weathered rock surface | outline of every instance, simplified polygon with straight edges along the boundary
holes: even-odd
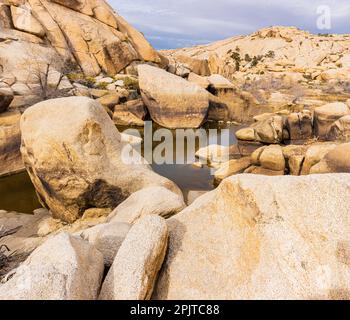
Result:
[[[306,175],[310,173],[311,168],[322,160],[325,156],[325,155],[336,147],[336,144],[330,143],[319,143],[321,144],[316,144],[309,147],[306,152],[301,172],[301,175]]]
[[[350,115],[349,115],[342,117],[333,124],[329,130],[326,139],[330,141],[342,141],[347,142],[345,141],[350,141]]]
[[[70,223],[83,216],[85,210],[93,208],[108,208],[112,210],[133,193],[146,187],[157,186],[163,186],[182,196],[181,192],[174,183],[154,173],[148,165],[140,164],[141,159],[139,153],[132,153],[129,144],[121,143],[121,136],[102,106],[93,100],[83,97],[66,98],[49,100],[38,104],[26,110],[21,119],[22,145],[21,150],[25,165],[42,203],[49,208],[54,217]]]
[[[265,143],[278,143],[283,141],[283,118],[277,115],[268,118],[268,119],[260,121],[255,123],[249,128],[242,129],[242,131],[238,131],[236,134],[239,139],[243,139],[247,140],[252,141],[252,140]]]
[[[127,102],[123,104],[119,104],[114,107],[113,120],[115,124],[123,126],[140,126],[140,127],[144,126],[144,121],[147,115],[147,110],[141,98],[136,100],[127,101]]]
[[[162,65],[165,60],[154,50],[141,33],[132,27],[121,17],[103,0],[90,0],[80,1],[58,0],[53,1],[43,0],[26,0],[16,3],[7,1],[1,6],[2,16],[7,17],[4,23],[4,30],[1,30],[1,39],[9,40],[0,44],[0,60],[8,60],[3,73],[22,76],[23,72],[19,67],[24,64],[33,52],[40,51],[40,55],[34,58],[49,61],[70,59],[80,67],[86,75],[95,76],[102,71],[113,76],[130,65],[135,61],[148,61]],[[59,53],[56,60],[51,58],[56,56],[55,52]]]
[[[316,108],[314,112],[314,118],[315,135],[321,138],[326,138],[326,137],[334,122],[338,120],[344,116],[350,115],[350,109],[346,104],[342,103],[331,103],[325,105],[321,107]]]
[[[139,79],[139,84],[144,102],[148,109],[153,120],[162,126],[169,128],[197,128],[204,122],[208,111],[209,103],[209,93],[201,87],[182,78],[174,75],[158,68],[147,65],[138,65]]]
[[[243,158],[231,160],[221,165],[219,169],[215,172],[214,177],[215,183],[218,184],[223,180],[226,178],[236,174],[243,173],[251,164],[251,157],[243,157]]]
[[[283,154],[282,147],[278,145],[270,145],[262,150],[262,152],[259,158],[259,162],[262,167],[266,169],[277,171],[284,171],[285,169],[285,159]]]
[[[125,223],[120,223],[109,223],[101,224],[83,231],[80,236],[98,249],[103,255],[104,259],[104,263],[106,267],[110,267],[112,264],[117,253],[129,231],[132,225]]]
[[[0,268],[0,282],[3,276],[15,269],[19,266],[19,264],[26,260],[30,253],[43,243],[44,239],[37,236],[39,225],[50,216],[49,212],[45,209],[38,209],[32,214],[28,214],[13,212],[7,212],[0,209],[0,233],[11,231],[8,235],[0,239],[0,246],[5,245],[10,249],[9,254],[12,254],[12,259]]]
[[[331,77],[324,80],[327,80],[341,77],[342,80],[348,79],[346,72],[349,67],[349,54],[348,50],[350,39],[349,35],[332,35],[328,37],[321,35],[314,35],[302,30],[292,27],[273,26],[259,30],[247,36],[238,36],[231,38],[204,45],[199,45],[195,47],[161,51],[167,57],[177,61],[178,57],[186,56],[192,59],[203,60],[207,60],[209,69],[211,74],[218,73],[230,79],[237,77],[241,73],[246,73],[250,75],[258,74],[262,70],[276,73],[283,72],[297,79],[302,79],[301,75],[307,70],[316,78],[323,80],[321,75],[324,70],[334,70],[329,73]]]
[[[160,299],[349,299],[350,267],[348,254],[350,241],[349,231],[350,221],[349,213],[350,207],[349,200],[350,192],[348,174],[333,174],[302,177],[269,177],[245,175],[234,176],[223,181],[218,189],[200,198],[192,205],[168,221],[170,231],[169,250],[166,261],[162,269],[153,298]]]
[[[168,230],[167,225],[164,219],[158,216],[151,215],[140,219],[131,229],[119,250],[103,284],[99,298],[101,300],[149,300],[151,297],[158,273],[163,263],[167,248],[168,238]]]
[[[299,113],[292,113],[287,117],[286,128],[288,131],[290,140],[307,140],[312,138],[313,134],[313,122],[312,113],[309,111],[305,110]]]
[[[20,126],[20,120],[21,116],[20,112],[7,112],[0,114],[0,176],[9,174],[17,172],[24,170],[24,166],[21,155],[20,150],[21,139]]]
[[[12,90],[5,88],[0,88],[0,113],[7,111],[8,108],[12,101],[14,97]]]
[[[141,190],[133,194],[116,208],[109,216],[109,221],[114,222],[126,223],[133,224],[139,219],[146,215],[158,215],[165,218],[168,218],[180,212],[185,206],[185,204],[182,196],[174,193],[163,187],[149,187]]]
[[[327,153],[321,161],[313,166],[310,170],[310,174],[334,173],[350,173],[350,143],[345,143],[347,144],[342,144],[336,147]]]
[[[98,293],[102,279],[104,267],[102,254],[97,250],[81,239],[75,238],[67,234],[63,233],[55,237],[52,237],[34,251],[24,263],[16,270],[9,280],[0,286],[0,300],[93,300],[97,298]]]

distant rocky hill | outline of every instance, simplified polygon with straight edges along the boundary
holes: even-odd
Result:
[[[229,78],[268,73],[284,73],[288,72],[300,74],[310,79],[329,80],[329,79],[350,80],[350,35],[330,35],[326,34],[314,35],[293,27],[280,27],[276,26],[260,30],[248,36],[239,36],[206,45],[202,45],[190,48],[162,51],[165,55],[180,62],[188,62],[189,58],[196,59],[197,70],[200,61],[202,75],[209,75],[206,73],[219,73]]]
[[[51,59],[56,62],[62,60],[77,63],[86,76],[95,76],[103,72],[110,75],[115,75],[127,67],[134,61],[147,61],[161,64],[161,59],[159,55],[145,39],[142,34],[132,27],[103,0],[2,0],[0,4],[0,71],[5,76],[15,76],[18,81],[24,81],[27,75],[22,64],[27,64],[31,59],[33,64],[37,60]]]

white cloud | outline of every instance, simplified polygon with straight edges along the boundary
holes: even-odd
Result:
[[[240,34],[247,34],[263,27],[274,25],[291,25],[317,33],[321,31],[316,29],[317,14],[317,6],[326,5],[330,6],[332,17],[332,28],[329,33],[350,33],[348,29],[350,16],[350,5],[349,0],[287,0],[283,1],[279,0],[214,0],[132,0],[109,0],[112,6],[131,23],[141,31],[145,33],[146,37],[158,48],[166,48],[191,45],[217,40]]]

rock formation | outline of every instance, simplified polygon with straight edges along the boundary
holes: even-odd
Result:
[[[2,66],[4,75],[16,76],[20,81],[26,76],[23,70],[18,70],[18,66],[30,57],[36,60],[55,57],[62,60],[70,60],[77,64],[86,75],[96,76],[102,71],[107,74],[115,75],[136,61],[147,61],[155,63],[161,63],[160,56],[145,39],[142,34],[132,27],[103,0],[79,0],[75,1],[63,0],[4,0],[1,6],[3,28],[1,28],[0,62]],[[40,55],[35,57],[36,52]]]
[[[162,126],[173,129],[180,128],[197,128],[205,121],[209,105],[209,93],[204,89],[194,83],[189,82],[177,76],[160,69],[147,65],[139,65],[138,69],[139,77],[139,82],[143,100],[148,109],[153,120]]]
[[[140,219],[131,229],[118,252],[102,286],[99,300],[148,300],[151,298],[158,273],[163,263],[167,248],[168,240],[168,230],[167,225],[164,219],[158,216],[154,216],[150,215]]]
[[[21,149],[24,163],[43,205],[51,210],[54,217],[71,223],[83,216],[85,210],[92,208],[108,208],[112,210],[134,192],[150,186],[163,186],[182,196],[181,192],[174,183],[154,173],[147,165],[142,163],[142,157],[126,143],[121,142],[121,136],[111,120],[101,105],[93,100],[85,97],[71,97],[45,101],[40,103],[26,110],[21,119],[22,144]]]
[[[6,282],[0,286],[0,300],[96,300],[102,279],[104,267],[102,254],[83,240],[75,238],[67,234],[63,233],[59,235],[51,238],[33,252],[30,256],[18,269],[14,271]]]
[[[321,175],[302,177],[271,177],[240,175],[224,180],[218,189],[197,199],[192,205],[168,221],[170,232],[169,251],[154,294],[154,299],[322,299],[349,299],[350,267],[349,261],[350,239],[348,230],[350,226],[349,209],[349,174]]]

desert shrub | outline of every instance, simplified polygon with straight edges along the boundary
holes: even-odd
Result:
[[[106,90],[108,85],[110,84],[106,82],[100,82],[96,84],[96,86],[97,88],[102,90]]]
[[[244,60],[247,62],[251,62],[252,60],[252,58],[248,55],[250,54],[245,54],[245,56]]]
[[[265,57],[270,58],[275,58],[275,52],[271,50],[265,55]]]
[[[125,87],[128,89],[135,90],[139,90],[139,83],[137,79],[134,79],[130,77],[123,79]]]

